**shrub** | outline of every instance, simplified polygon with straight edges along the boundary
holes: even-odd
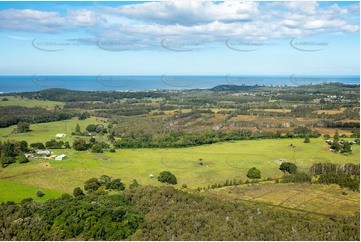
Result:
[[[83,196],[85,195],[83,191],[80,187],[76,187],[73,191],[73,193],[74,197]]]
[[[163,171],[163,173],[162,171],[158,177],[158,181],[163,182],[161,183],[166,183],[173,184],[173,185],[177,184],[177,180],[175,176],[175,175],[168,171]]]
[[[288,162],[284,162],[281,164],[279,169],[284,172],[288,172],[290,174],[295,174],[297,172],[297,168],[296,164]]]
[[[25,155],[19,155],[21,156],[17,156],[16,159],[19,164],[20,162],[20,164],[29,162],[28,158],[25,157]]]
[[[36,193],[36,196],[39,197],[43,197],[45,195],[42,190],[39,189]]]
[[[121,182],[121,179],[115,179],[110,182],[108,187],[106,188],[116,190],[120,191],[125,189],[125,184]]]
[[[97,178],[92,178],[90,179],[84,183],[84,189],[89,192],[93,192],[97,190],[101,185]]]
[[[95,153],[103,153],[102,146],[99,144],[97,143],[93,145],[91,149],[92,152]]]
[[[261,178],[261,174],[260,170],[259,170],[255,167],[254,167],[250,169],[249,170],[247,174],[247,177],[251,179],[257,179]]]

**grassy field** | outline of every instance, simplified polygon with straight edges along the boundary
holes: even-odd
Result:
[[[51,101],[38,100],[23,98],[11,96],[2,96],[1,99],[6,98],[9,100],[7,101],[0,101],[0,106],[20,106],[32,108],[33,107],[40,107],[45,108],[49,110],[51,110],[56,106],[63,107],[64,105],[65,104],[61,102]]]
[[[10,201],[19,202],[25,198],[32,198],[36,201],[43,202],[51,198],[59,197],[59,196],[63,193],[52,189],[48,189],[40,187],[23,184],[21,184],[14,182],[2,179],[0,181],[0,186],[1,196],[0,201]],[[36,192],[40,189],[41,189],[45,195],[45,196],[41,197],[37,197]]]
[[[252,109],[249,111],[256,111],[269,112],[284,113],[291,113],[292,110],[290,109]]]
[[[303,184],[277,184],[272,183],[266,184],[243,185],[235,187],[227,187],[219,189],[209,190],[224,199],[242,200],[256,202],[261,202],[290,209],[305,211],[318,214],[337,215],[351,215],[354,213],[359,211],[360,195],[358,192],[347,191],[347,195],[342,193],[344,190],[337,185]]]
[[[320,114],[326,114],[330,115],[342,113],[344,112],[345,108],[341,108],[340,110],[318,110],[314,111],[315,113]]]
[[[185,183],[189,188],[206,187],[215,183],[222,183],[226,180],[236,178],[245,181],[248,169],[255,166],[262,171],[262,178],[270,177],[274,178],[282,176],[277,161],[283,159],[296,163],[300,170],[307,170],[314,162],[353,163],[359,163],[360,147],[353,145],[353,154],[348,156],[329,152],[327,144],[321,139],[311,139],[311,143],[307,144],[303,143],[303,139],[276,139],[274,140],[262,140],[233,142],[178,149],[121,149],[114,153],[94,154],[86,151],[80,152],[72,150],[51,150],[56,154],[67,154],[68,160],[60,161],[41,159],[32,159],[28,164],[13,164],[6,168],[0,170],[0,182],[14,183],[18,190],[17,197],[27,197],[28,193],[26,187],[21,188],[21,184],[38,188],[49,189],[46,197],[50,198],[61,192],[72,192],[73,188],[78,186],[82,187],[84,182],[88,179],[106,174],[116,178],[120,178],[128,185],[132,179],[136,179],[141,184],[161,185],[156,178],[162,170],[168,170],[175,174],[178,180],[176,187],[180,187]],[[0,193],[7,193],[10,191],[1,189]],[[203,160],[203,165],[198,164],[199,159]],[[154,174],[155,178],[149,178],[149,174]],[[73,120],[73,124],[81,121]],[[84,125],[92,120],[81,123]],[[296,148],[290,147],[291,142]],[[7,200],[12,195],[6,195]],[[2,197],[0,201],[6,199]]]
[[[26,140],[30,144],[36,142],[45,142],[55,138],[56,133],[62,133],[66,134],[66,137],[60,140],[72,142],[71,133],[75,131],[76,124],[78,123],[81,127],[81,131],[85,131],[86,127],[90,124],[104,124],[103,119],[99,118],[92,118],[94,117],[84,120],[79,120],[75,118],[68,120],[47,123],[31,124],[30,126],[31,132],[25,133],[12,133],[16,126],[16,125],[5,128],[0,128],[0,141],[13,140],[19,141]]]

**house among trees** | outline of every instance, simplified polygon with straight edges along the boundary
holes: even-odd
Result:
[[[62,155],[55,156],[55,160],[63,160],[67,158],[68,157],[64,154],[60,154]]]
[[[55,137],[58,138],[62,138],[66,137],[66,134],[60,133],[58,133],[58,135],[57,133]]]
[[[40,150],[42,151],[38,151],[37,150],[36,155],[41,157],[50,156],[51,154],[52,153],[48,150]]]

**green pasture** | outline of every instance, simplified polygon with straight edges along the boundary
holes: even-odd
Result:
[[[13,164],[6,168],[0,170],[0,182],[6,181],[8,185],[17,187],[24,185],[55,191],[47,196],[49,198],[54,194],[65,192],[71,193],[75,187],[80,186],[88,179],[106,174],[114,178],[121,178],[127,185],[132,179],[136,179],[140,184],[161,185],[156,178],[161,171],[168,170],[175,174],[178,180],[176,187],[180,188],[185,183],[189,188],[206,187],[215,183],[222,183],[233,178],[247,180],[246,174],[249,168],[256,167],[261,170],[262,178],[272,178],[281,177],[282,173],[277,162],[280,159],[296,163],[300,170],[307,170],[313,163],[320,162],[345,163],[359,163],[360,147],[356,145],[352,146],[353,154],[347,156],[330,152],[326,143],[319,137],[318,139],[311,139],[311,143],[305,144],[302,139],[276,139],[230,142],[188,148],[174,149],[119,149],[114,153],[107,152],[100,154],[96,154],[86,151],[79,152],[72,150],[51,150],[56,154],[66,154],[68,158],[62,161],[32,158],[28,164]],[[14,201],[18,197],[29,197],[25,189],[18,189],[18,195],[14,196]],[[78,121],[83,128],[89,120],[82,121],[72,120],[72,129]],[[1,187],[0,194],[7,193],[5,201],[10,199],[9,191]],[[42,141],[41,137],[37,136],[37,141]],[[149,174],[154,174],[155,178],[150,178]],[[35,137],[29,137],[27,142]],[[201,158],[203,165],[199,164]],[[5,200],[1,197],[0,202]]]
[[[39,100],[24,98],[17,97],[13,96],[1,96],[0,99],[0,106],[20,106],[32,108],[35,107],[47,108],[45,109],[51,110],[56,106],[63,107],[64,105],[64,103],[55,101]],[[3,98],[7,98],[9,100],[7,101],[2,101]]]
[[[0,201],[3,202],[10,201],[19,202],[25,198],[32,198],[36,201],[44,202],[50,198],[60,197],[59,196],[63,193],[61,192],[56,190],[43,188],[41,187],[23,184],[18,183],[11,181],[3,179],[0,179],[0,188],[1,194]],[[38,197],[37,198],[36,193],[39,189],[41,189],[45,195],[42,197]]]
[[[5,128],[0,128],[0,141],[15,140],[17,141],[26,140],[29,144],[37,142],[45,142],[55,138],[56,133],[62,133],[66,134],[66,138],[62,138],[59,140],[68,141],[71,143],[74,137],[71,137],[71,133],[74,132],[77,124],[78,123],[81,128],[82,133],[86,128],[90,124],[106,124],[102,121],[105,119],[92,117],[84,120],[79,120],[75,118],[68,120],[45,123],[30,124],[31,131],[26,133],[12,133],[16,127],[16,125]]]

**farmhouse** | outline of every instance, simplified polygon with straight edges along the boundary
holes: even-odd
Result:
[[[37,151],[36,154],[38,156],[50,156],[51,154],[52,153],[48,150],[40,150],[42,151]]]
[[[55,137],[58,138],[62,138],[66,137],[66,134],[60,133],[58,133],[58,135],[57,133]]]
[[[64,154],[56,156],[55,155],[55,160],[63,160],[67,158],[68,157]]]

